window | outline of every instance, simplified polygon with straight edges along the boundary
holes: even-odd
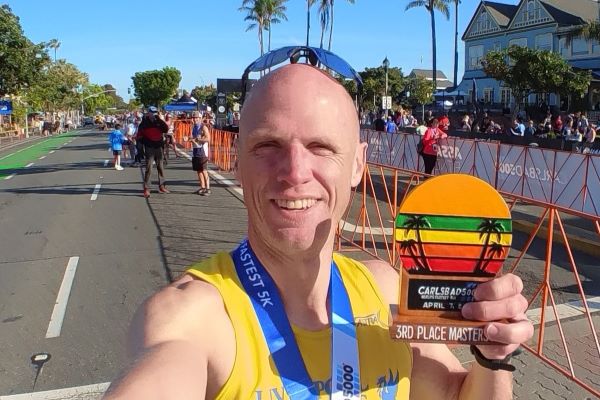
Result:
[[[501,42],[495,42],[493,46],[493,50],[495,51],[499,51],[503,49],[502,48]]]
[[[535,48],[539,50],[545,50],[552,51],[552,35],[551,33],[548,33],[544,34],[536,35],[535,40]]]
[[[600,41],[596,40],[595,40],[593,41],[592,42],[592,53],[595,54],[600,54]]]
[[[583,38],[582,37],[578,37],[573,39],[571,47],[572,47],[572,51],[573,55],[575,55],[588,54],[589,50],[587,41]]]
[[[469,68],[472,69],[478,69],[482,68],[481,63],[482,58],[483,60],[483,45],[479,45],[477,46],[473,46],[469,47]]]
[[[515,45],[518,46],[524,47],[528,47],[528,45],[527,38],[519,38],[515,39],[511,39],[509,42],[509,46]]]
[[[502,87],[500,92],[501,96],[501,103],[505,106],[506,106],[510,105],[511,101],[511,89],[504,87]]]
[[[566,44],[566,38],[560,38],[559,41],[558,45],[559,49],[559,52],[562,57],[566,58],[570,56],[570,49]]]
[[[483,92],[484,100],[485,103],[489,103],[493,102],[493,89],[491,88],[484,88]]]

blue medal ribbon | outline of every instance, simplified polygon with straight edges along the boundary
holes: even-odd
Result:
[[[292,400],[303,399],[317,399],[319,395],[309,375],[298,347],[277,288],[273,280],[252,250],[246,238],[231,254],[239,278],[250,299],[266,342],[287,394]],[[331,300],[332,342],[332,354],[331,399],[360,399],[360,381],[358,351],[356,331],[351,305],[338,268],[332,260],[329,293]]]

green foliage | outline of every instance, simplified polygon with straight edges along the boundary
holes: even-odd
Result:
[[[537,50],[519,46],[510,46],[509,48],[498,51],[489,52],[482,62],[485,73],[489,76],[502,82],[511,89],[517,104],[521,104],[530,93],[557,93],[561,95],[575,94],[582,95],[588,90],[592,74],[588,71],[574,71],[569,65],[559,54],[544,50]]]
[[[381,66],[373,68],[365,68],[365,70],[359,73],[363,80],[363,95],[362,102],[364,106],[372,103],[375,97],[375,107],[379,107],[381,104],[381,99],[384,94],[385,96],[385,68]],[[400,102],[400,95],[405,87],[405,79],[400,68],[396,67],[390,67],[388,70],[388,95],[392,97],[392,100],[396,103]]]
[[[433,101],[434,85],[433,81],[428,80],[421,76],[417,76],[409,80],[407,87],[407,89],[410,93],[410,100],[416,104],[420,105],[424,105],[429,103]]]
[[[110,91],[105,94],[111,99],[111,107],[117,108],[119,110],[126,110],[128,106],[124,101],[122,97],[118,95],[116,90],[113,85],[109,84],[107,84],[103,85],[103,91]]]
[[[82,94],[82,98],[84,103],[84,111],[86,115],[93,115],[98,111],[104,114],[109,107],[114,107],[113,103],[113,99],[108,95],[111,93],[102,93],[106,90],[102,86],[95,84],[91,84],[86,86],[85,86]]]
[[[596,21],[592,20],[578,27],[566,35],[567,45],[570,46],[573,40],[578,37],[581,37],[586,40],[595,40],[600,41],[600,21]]]
[[[81,101],[80,88],[88,84],[88,75],[78,70],[76,66],[63,60],[57,62],[49,65],[38,77],[35,82],[27,91],[25,96],[29,105],[35,108],[55,111],[73,109],[78,109]]]
[[[13,14],[8,5],[1,5],[0,11],[0,96],[4,96],[8,94],[18,95],[24,89],[36,82],[42,70],[49,62],[49,58],[46,52],[46,46],[44,43],[36,44],[32,43],[24,34],[17,16]]]
[[[414,8],[420,7],[424,7],[429,13],[436,10],[440,12],[448,19],[450,15],[448,5],[448,0],[415,0],[410,2],[406,5],[405,10],[408,10]]]
[[[207,85],[205,86],[196,86],[191,92],[191,96],[197,100],[199,104],[208,104],[211,108],[215,109],[216,107],[217,89],[212,85]]]
[[[161,70],[155,70],[140,72],[136,72],[132,78],[136,97],[143,105],[148,106],[152,105],[156,106],[160,106],[169,101],[176,92],[181,80],[181,74],[178,69],[171,67],[165,67]]]

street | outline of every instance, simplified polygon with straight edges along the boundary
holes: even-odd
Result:
[[[230,250],[243,237],[246,218],[240,187],[235,186],[232,175],[211,170],[213,194],[208,198],[194,195],[197,183],[187,158],[171,160],[166,170],[169,195],[159,195],[154,184],[152,196],[147,200],[142,197],[140,169],[127,167],[122,172],[111,168],[106,133],[88,129],[40,140],[0,152],[0,218],[1,222],[0,306],[0,400],[21,400],[15,394],[32,392],[36,372],[31,363],[32,354],[49,353],[51,358],[44,366],[35,385],[35,392],[52,390],[53,396],[35,398],[75,398],[96,399],[126,364],[125,341],[129,322],[137,306],[149,295],[181,274],[187,266],[219,250]],[[563,316],[577,375],[587,383],[595,385],[599,375],[587,321],[581,312],[575,314],[577,295],[564,251],[556,244],[551,279],[553,291],[560,310],[573,313]],[[525,399],[541,397],[587,399],[591,396],[527,352],[514,361],[521,368],[515,375],[515,397]],[[543,277],[544,240],[536,239],[516,271],[525,281],[525,292],[529,296]],[[600,309],[599,276],[595,258],[580,252],[574,252],[592,312]],[[546,329],[547,353],[562,365],[566,365],[555,323]],[[507,266],[527,238],[525,234],[515,231],[512,249]],[[468,351],[458,347],[455,351],[463,363],[471,361]],[[530,318],[539,320],[539,300],[531,305]],[[347,254],[360,259],[368,258],[367,254],[355,251]],[[350,206],[350,215],[356,214],[357,202]],[[594,322],[597,328],[599,313],[594,313]]]

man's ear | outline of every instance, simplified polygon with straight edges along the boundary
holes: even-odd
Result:
[[[358,143],[355,153],[351,181],[351,186],[355,187],[359,184],[362,179],[365,166],[366,162],[366,152],[368,143],[364,142]]]

